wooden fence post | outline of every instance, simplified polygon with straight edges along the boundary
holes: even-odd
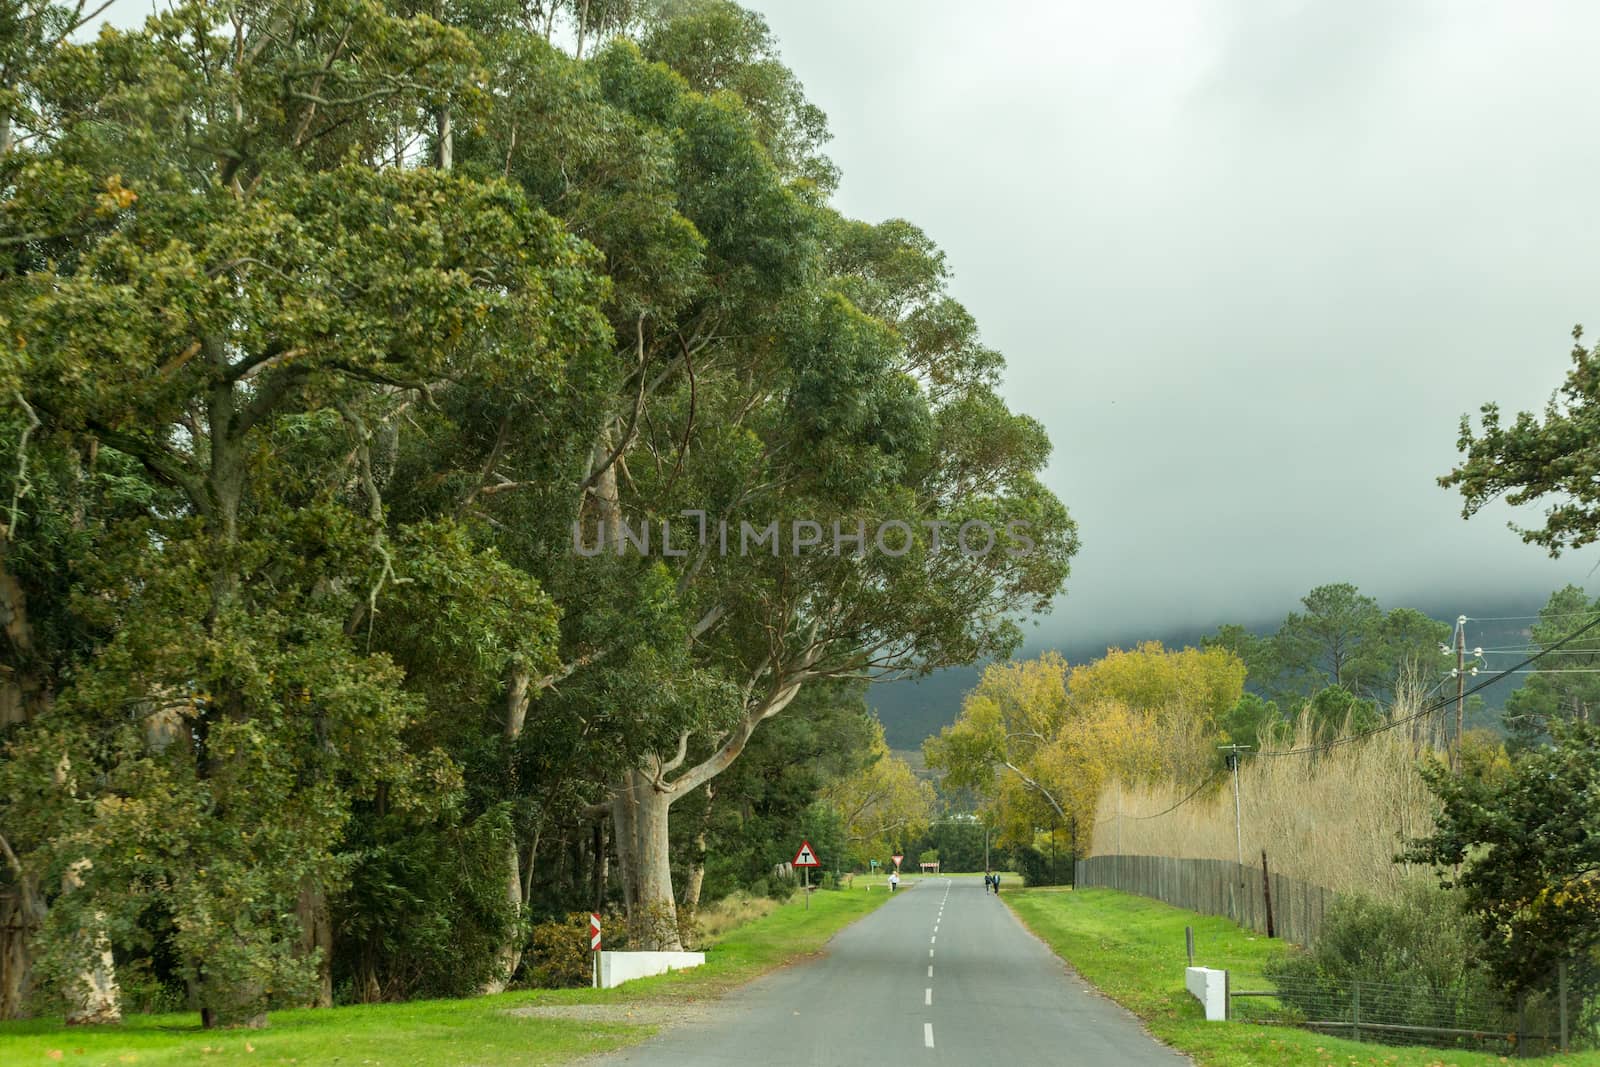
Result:
[[[1262,856],[1263,891],[1266,926],[1266,935],[1269,939],[1275,937],[1275,928],[1271,892],[1270,873],[1268,863],[1267,852],[1263,848]]]

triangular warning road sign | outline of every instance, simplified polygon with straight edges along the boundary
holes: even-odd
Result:
[[[793,867],[820,867],[820,863],[808,841],[803,842],[792,863]]]

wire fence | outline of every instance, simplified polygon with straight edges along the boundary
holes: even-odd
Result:
[[[1296,1026],[1362,1041],[1482,1050],[1507,1055],[1534,1055],[1566,1050],[1571,1046],[1565,981],[1548,993],[1537,993],[1511,1006],[1496,996],[1473,991],[1367,981],[1343,981],[1326,977],[1308,978],[1281,976],[1259,983],[1272,988],[1230,988],[1229,1017],[1238,1021]]]

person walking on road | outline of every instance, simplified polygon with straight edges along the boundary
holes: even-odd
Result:
[[[899,875],[897,871],[890,874],[889,881],[889,890],[892,894],[896,889],[899,883]]]
[[[984,882],[986,894],[992,891],[993,883],[993,873],[985,871]]]
[[[996,896],[1000,891],[1000,876],[997,872],[993,877],[993,890]]]

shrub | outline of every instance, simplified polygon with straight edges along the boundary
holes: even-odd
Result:
[[[1276,984],[1282,999],[1311,1019],[1325,1013],[1330,1003],[1347,1004],[1354,984],[1372,985],[1374,999],[1380,985],[1396,992],[1384,997],[1385,1021],[1414,1026],[1473,1028],[1500,1019],[1503,1002],[1497,983],[1482,962],[1482,946],[1456,895],[1426,883],[1409,883],[1394,901],[1353,894],[1340,896],[1329,909],[1316,945],[1308,951],[1292,953],[1269,961],[1264,971]]]
[[[117,968],[117,980],[121,995],[121,1007],[125,1014],[143,1014],[174,1013],[182,1011],[187,1007],[187,995],[182,987],[169,981],[164,981],[155,972],[148,958],[140,958]]]
[[[1065,852],[1057,853],[1053,867],[1051,855],[1032,846],[1023,846],[1012,851],[1011,858],[1022,875],[1025,887],[1072,883],[1074,867],[1071,855]]]
[[[592,961],[589,946],[589,914],[585,912],[571,912],[562,919],[538,923],[533,926],[531,937],[531,956],[527,970],[528,984],[538,988],[564,988],[588,986],[592,980]]]

